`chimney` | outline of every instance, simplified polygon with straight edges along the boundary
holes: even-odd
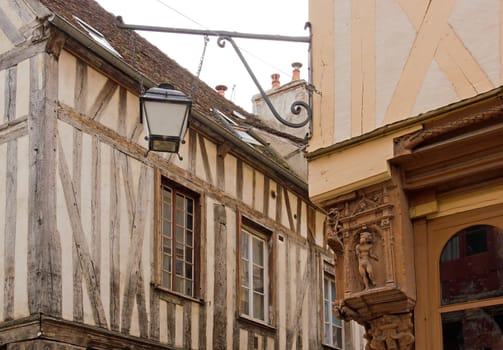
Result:
[[[276,88],[277,87],[280,85],[280,81],[279,80],[280,74],[275,73],[271,75],[272,81],[272,88]]]
[[[299,80],[300,80],[300,68],[302,67],[302,63],[298,62],[293,62],[295,63],[292,63],[293,70],[292,77],[292,81]]]
[[[227,86],[223,85],[218,85],[215,87],[216,91],[220,94],[218,95],[225,96],[225,91],[228,89]]]

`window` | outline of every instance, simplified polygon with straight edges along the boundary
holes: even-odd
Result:
[[[191,297],[197,297],[197,262],[199,254],[198,249],[199,244],[198,239],[196,220],[197,196],[188,191],[169,184],[164,178],[161,187],[161,209],[160,248],[161,252],[160,285],[164,288]]]
[[[500,298],[503,294],[503,231],[493,226],[487,225],[474,225],[461,230],[451,237],[443,249],[440,261],[441,308],[442,333],[443,349],[503,349],[503,305]]]
[[[244,224],[241,229],[241,244],[240,253],[241,275],[240,308],[241,314],[260,321],[270,322],[268,313],[269,305],[269,271],[268,264],[269,260],[268,237],[264,234]]]
[[[263,143],[258,140],[253,136],[249,133],[247,129],[242,127],[237,123],[233,120],[217,109],[213,109],[214,114],[218,117],[235,132],[238,137],[243,141],[249,144],[254,145],[263,146]],[[233,113],[236,117],[243,119],[244,117],[238,113],[238,114]]]
[[[503,295],[503,277],[501,273],[503,265],[503,256],[500,256],[499,250],[503,245],[503,235],[497,228],[487,225],[474,225],[461,230],[448,241],[442,252],[440,262],[440,275],[442,296],[440,304],[445,305],[479,299]]]
[[[328,345],[337,349],[343,349],[343,326],[342,321],[336,317],[333,311],[333,305],[336,299],[336,293],[335,280],[333,275],[326,273],[325,272],[323,281],[324,327],[324,344]]]
[[[114,55],[122,58],[122,57],[113,47],[106,39],[103,35],[103,34],[98,31],[90,25],[81,19],[76,16],[73,16],[74,18],[77,22],[88,34],[93,40],[106,49],[110,52],[114,54]]]

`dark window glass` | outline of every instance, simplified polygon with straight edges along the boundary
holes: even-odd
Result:
[[[503,235],[502,231],[492,226],[484,225],[477,225],[462,230],[449,240],[443,250],[440,261],[441,304],[445,305],[489,298],[503,295]]]
[[[481,308],[475,308],[442,314],[442,326],[443,350],[467,350],[471,349],[478,350],[496,350],[503,349],[503,305],[496,305],[496,306]]]

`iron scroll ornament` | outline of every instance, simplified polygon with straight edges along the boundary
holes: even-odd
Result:
[[[311,120],[312,116],[312,112],[310,106],[306,102],[298,100],[293,102],[291,106],[291,112],[296,115],[300,115],[300,114],[304,108],[307,113],[306,117],[304,120],[295,123],[287,120],[280,116],[267,95],[258,81],[255,75],[248,64],[241,51],[231,36],[223,36],[219,36],[217,40],[218,47],[225,48],[225,41],[230,42],[233,48],[249,74],[259,91],[262,97],[276,119],[286,126],[294,128],[299,128],[303,127],[308,124]]]

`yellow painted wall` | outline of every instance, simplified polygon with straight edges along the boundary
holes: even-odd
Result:
[[[376,128],[482,93],[500,85],[502,67],[500,53],[502,13],[499,0],[485,0],[483,6],[478,2],[465,0],[431,1],[385,0],[336,0],[332,1],[310,1],[310,20],[313,24],[313,83],[322,95],[315,95],[314,133],[310,143],[309,152],[368,132]]]

